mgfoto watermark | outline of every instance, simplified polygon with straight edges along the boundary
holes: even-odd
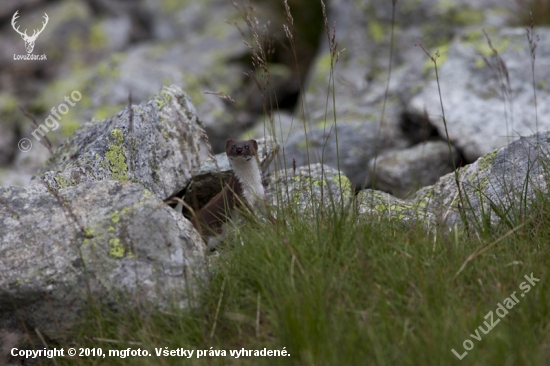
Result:
[[[69,107],[75,106],[76,102],[81,101],[82,95],[79,91],[75,90],[70,94],[70,98],[66,95],[63,100],[68,104],[62,103],[51,109],[51,114],[45,119],[44,123],[40,124],[31,134],[38,142],[51,130],[56,131],[59,127],[59,121],[63,118],[61,117],[69,112]],[[18,146],[22,152],[28,152],[32,147],[32,143],[28,138],[24,138],[19,141]]]
[[[493,311],[490,311],[483,317],[491,323],[484,321],[485,328],[481,325],[475,330],[475,334],[470,334],[471,338],[479,342],[482,338],[482,334],[479,333],[480,330],[483,334],[487,334],[502,320],[499,318],[503,318],[509,313],[507,312],[520,302],[516,295],[516,290],[511,295],[502,301],[502,303],[498,303],[495,312],[498,317],[495,321],[493,314]],[[532,272],[530,275],[525,275],[524,277],[527,281],[521,283],[519,287],[522,291],[521,296],[522,297],[531,290],[531,286],[534,286],[541,280],[534,277]],[[463,343],[463,347],[466,351],[460,355],[455,349],[451,349],[452,353],[461,361],[474,347],[474,342],[467,338]]]

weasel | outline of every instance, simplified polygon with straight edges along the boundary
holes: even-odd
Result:
[[[252,208],[259,198],[265,199],[265,191],[262,183],[262,179],[257,157],[258,143],[254,140],[234,140],[230,139],[226,141],[225,150],[234,174],[229,183],[225,184],[224,188],[201,209],[195,216],[195,226],[204,237],[208,237],[221,234],[222,225],[226,222],[231,215],[233,209],[243,202]]]

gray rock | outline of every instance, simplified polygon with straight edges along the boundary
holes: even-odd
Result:
[[[374,159],[369,162],[369,176],[375,176],[374,180],[376,189],[388,192],[399,197],[403,197],[414,192],[420,188],[429,185],[434,184],[438,178],[448,173],[453,172],[460,162],[460,158],[456,149],[452,148],[452,157],[447,143],[442,141],[429,141],[425,143],[416,145],[410,148],[396,151],[390,151],[382,153],[376,160]]]
[[[360,216],[367,217],[374,217],[379,219],[383,217],[403,224],[407,226],[422,225],[426,227],[430,227],[435,228],[436,220],[434,213],[426,209],[426,205],[419,202],[415,202],[408,200],[403,200],[395,197],[388,193],[375,190],[367,189],[359,192],[356,197],[357,203],[357,211]]]
[[[111,181],[85,183],[55,191],[38,182],[26,187],[0,187],[0,329],[20,328],[23,320],[28,329],[38,329],[43,334],[54,336],[64,329],[82,321],[83,311],[90,299],[118,311],[131,307],[151,305],[162,308],[188,305],[188,289],[194,290],[198,279],[203,277],[205,261],[202,240],[189,221],[177,214],[149,191],[137,184]],[[133,299],[130,303],[121,300]]]
[[[319,164],[313,164],[310,166],[302,166],[297,168],[295,172],[291,169],[286,171],[282,170],[277,172],[270,177],[266,193],[268,202],[274,206],[279,207],[296,204],[299,213],[309,215],[313,215],[318,214],[320,210],[327,210],[332,208],[338,211],[339,210],[347,207],[353,197],[353,193],[350,181],[344,174],[335,169],[325,165]]]
[[[540,37],[536,51],[535,76],[535,84],[539,107],[535,108],[535,104],[531,70],[531,57],[524,27],[516,29],[502,29],[495,33],[489,33],[492,43],[507,67],[499,72],[497,60],[480,30],[463,34],[452,43],[443,58],[438,60],[440,85],[450,140],[462,153],[469,162],[473,161],[482,156],[523,136],[550,129],[550,104],[542,102],[550,97],[550,90],[546,84],[550,77],[550,29],[537,28],[536,32]],[[425,110],[441,136],[445,136],[445,131],[436,81],[432,80],[422,93],[411,100],[410,109],[420,114]],[[489,62],[490,66],[485,63],[484,58]],[[538,126],[536,117],[538,111]]]
[[[489,223],[493,225],[501,224],[510,225],[517,220],[520,212],[525,212],[535,199],[541,199],[541,195],[546,195],[548,176],[548,151],[550,151],[550,132],[543,132],[515,141],[482,157],[475,162],[458,170],[458,180],[461,188],[462,200],[458,190],[454,173],[448,174],[438,180],[436,184],[422,188],[410,200],[399,200],[387,194],[383,197],[372,191],[361,192],[359,198],[359,213],[377,212],[385,216],[391,211],[391,216],[401,220],[406,220],[412,217],[428,217],[428,221],[447,226],[463,225],[461,213],[467,218],[471,228],[478,229]],[[382,204],[386,198],[389,204]]]
[[[358,186],[369,185],[371,178],[367,173],[367,163],[376,156],[373,152],[378,142],[378,154],[406,147],[417,142],[417,138],[402,131],[403,125],[402,112],[407,101],[422,90],[426,82],[426,71],[430,66],[427,56],[415,44],[423,44],[430,51],[436,46],[450,42],[457,32],[468,27],[477,27],[490,19],[492,24],[500,26],[507,21],[505,15],[497,19],[494,15],[515,6],[514,0],[499,1],[495,0],[479,2],[471,0],[464,0],[452,2],[437,0],[417,2],[397,2],[391,80],[386,98],[385,90],[389,69],[392,2],[383,0],[361,2],[345,0],[336,0],[329,3],[329,24],[336,22],[337,51],[344,49],[335,65],[334,74],[330,72],[331,59],[327,37],[323,37],[323,43],[305,89],[306,120],[311,121],[310,129],[314,133],[308,138],[317,151],[312,155],[318,155],[326,135],[320,132],[318,126],[326,120],[331,124],[334,115],[342,128],[340,169]],[[292,136],[284,149],[292,156],[296,154],[299,166],[305,162],[305,136]],[[330,153],[326,153],[323,163],[336,167],[334,142],[329,142]],[[301,121],[301,109],[296,114],[296,120]],[[385,102],[386,113],[382,122],[382,111]],[[377,138],[380,124],[383,138]],[[321,162],[315,156],[312,162]]]
[[[451,41],[454,36],[463,29],[486,27],[503,27],[509,20],[506,15],[516,10],[517,5],[514,0],[490,0],[486,1],[460,0],[451,2],[442,0],[426,0],[417,2],[397,2],[395,10],[395,32],[393,53],[392,78],[390,85],[390,95],[399,97],[406,101],[423,87],[425,66],[430,66],[425,54],[415,44],[423,44],[429,51]],[[334,76],[336,98],[345,99],[351,97],[363,102],[364,107],[371,100],[383,97],[390,58],[390,40],[392,24],[392,1],[376,0],[361,2],[349,0],[336,0],[329,3],[329,24],[336,22],[336,39],[338,43],[338,50],[345,49],[336,65]],[[309,109],[323,109],[326,100],[330,61],[328,41],[325,35],[322,49],[310,80],[312,84],[316,84],[318,101],[315,107]],[[308,85],[308,92],[312,90]]]
[[[294,132],[286,144],[284,151],[284,163],[287,169],[292,169],[294,158],[297,166],[320,163],[339,169],[348,177],[353,185],[358,187],[369,186],[372,178],[367,171],[368,162],[379,153],[392,148],[405,147],[407,143],[402,139],[397,127],[385,126],[381,128],[375,118],[365,116],[364,121],[359,118],[349,121],[341,121],[337,122],[338,144],[338,152],[336,141],[336,128],[329,122],[325,128],[321,122],[307,132],[308,146],[303,130]]]
[[[74,136],[58,149],[39,173],[38,176],[56,189],[72,186],[85,182],[109,179],[113,180],[137,182],[148,189],[158,198],[165,199],[182,190],[191,180],[191,172],[199,166],[199,140],[204,132],[198,123],[196,113],[188,96],[178,86],[162,87],[160,92],[148,101],[136,106],[132,106],[132,119],[128,108],[123,109],[113,117],[100,122],[88,122],[76,132]]]
[[[243,83],[243,72],[248,70],[236,61],[248,51],[237,28],[227,20],[234,21],[240,17],[230,2],[218,0],[210,0],[201,3],[187,2],[163,3],[161,7],[156,1],[138,1],[136,5],[143,14],[133,14],[134,23],[146,23],[155,42],[141,42],[129,45],[120,52],[109,54],[92,65],[64,70],[64,78],[47,86],[34,101],[35,109],[49,111],[52,106],[57,106],[66,94],[79,89],[84,99],[71,108],[61,131],[67,138],[83,121],[95,118],[104,119],[112,115],[125,106],[131,92],[133,102],[137,104],[147,99],[163,86],[173,84],[181,86],[190,96],[204,125],[213,146],[220,146],[228,137],[228,131],[235,130],[242,132],[246,123],[251,121],[242,112],[244,103],[234,95]],[[119,28],[127,32],[133,31],[122,18],[115,18],[119,21],[114,23],[110,19],[97,25],[101,31]],[[234,111],[231,104],[218,96],[204,93],[221,91],[235,97],[240,109],[238,113]],[[119,2],[109,6],[103,2],[101,6],[111,13],[128,10],[133,12],[132,7]],[[107,37],[113,45],[121,44],[126,37],[125,32],[123,37]]]

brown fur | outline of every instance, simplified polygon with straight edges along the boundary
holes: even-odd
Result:
[[[241,195],[242,191],[241,187],[236,178],[232,177],[229,182],[225,184],[224,189],[215,196],[196,214],[194,223],[196,228],[203,237],[208,237],[221,234],[222,225],[227,221],[231,213],[232,208],[236,206],[236,195]]]

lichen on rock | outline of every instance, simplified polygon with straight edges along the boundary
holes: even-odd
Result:
[[[199,124],[194,107],[186,94],[177,86],[165,87],[148,101],[132,107],[132,112],[126,107],[112,117],[100,122],[87,122],[63,145],[57,150],[37,176],[48,183],[54,190],[90,181],[105,180],[132,181],[141,184],[159,198],[165,199],[182,190],[191,180],[191,172],[199,166],[199,140],[203,131]]]

